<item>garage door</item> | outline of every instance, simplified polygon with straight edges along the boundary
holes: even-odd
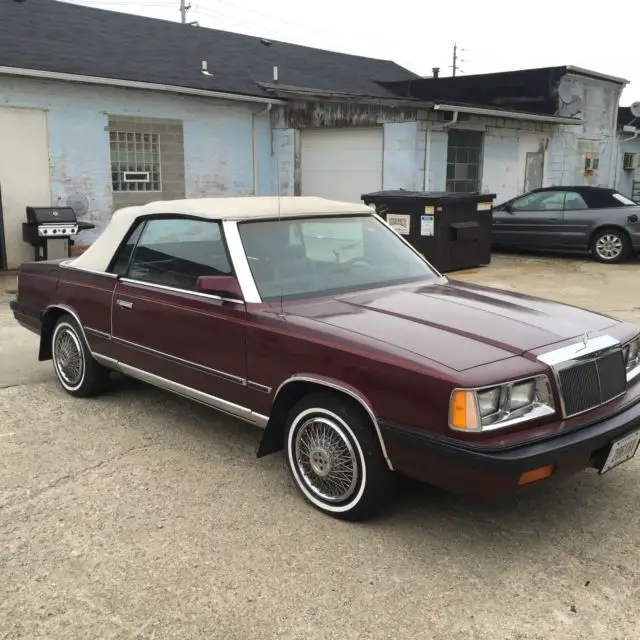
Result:
[[[301,191],[303,196],[317,196],[349,202],[361,203],[361,194],[382,189],[383,135],[381,128],[361,129],[312,130],[301,132]]]
[[[0,256],[5,267],[18,268],[21,262],[34,259],[34,250],[22,239],[22,224],[26,219],[25,206],[50,206],[51,202],[46,112],[41,110],[10,108],[0,108],[0,197],[1,197],[5,255]]]

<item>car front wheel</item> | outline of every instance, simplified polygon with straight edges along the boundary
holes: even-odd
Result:
[[[629,239],[625,233],[617,229],[604,229],[597,232],[593,238],[591,247],[592,253],[595,259],[601,262],[610,263],[617,263],[626,260],[629,256],[631,249]]]
[[[359,405],[350,399],[331,393],[320,392],[311,394],[302,399],[291,411],[286,428],[286,454],[288,466],[295,483],[308,502],[325,513],[339,519],[356,521],[370,518],[382,510],[391,497],[394,483],[394,478],[382,454],[380,445],[369,417]]]
[[[109,371],[94,360],[74,318],[67,314],[63,314],[58,319],[53,331],[51,348],[54,371],[61,386],[70,394],[77,397],[88,397],[100,393],[106,385],[109,375]]]

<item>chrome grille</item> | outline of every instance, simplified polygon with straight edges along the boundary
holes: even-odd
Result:
[[[597,407],[611,400],[624,393],[627,387],[625,368],[622,351],[618,348],[593,357],[582,360],[573,360],[557,365],[558,380],[563,399],[565,418]]]

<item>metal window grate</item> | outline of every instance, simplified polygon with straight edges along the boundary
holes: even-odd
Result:
[[[160,140],[158,134],[111,131],[110,136],[111,170],[112,174],[112,185],[114,192],[158,192],[162,190],[161,181]]]
[[[483,137],[482,133],[476,131],[450,130],[448,136],[447,170],[446,181],[446,191],[457,193],[472,193],[480,191],[480,180]]]

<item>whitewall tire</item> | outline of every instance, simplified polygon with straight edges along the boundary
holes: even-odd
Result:
[[[58,318],[53,331],[51,342],[51,349],[54,371],[61,386],[70,394],[77,397],[86,397],[98,394],[103,390],[107,382],[109,371],[94,360],[82,333],[73,317],[68,314],[63,314]]]
[[[392,493],[394,478],[386,463],[369,417],[364,410],[351,399],[329,392],[312,393],[302,399],[292,410],[287,421],[285,447],[287,462],[292,478],[306,500],[318,509],[334,517],[347,520],[363,520],[375,515],[384,508]]]

